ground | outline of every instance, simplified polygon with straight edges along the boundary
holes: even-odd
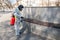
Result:
[[[18,40],[16,34],[15,36],[14,26],[12,26],[9,24],[10,20],[11,14],[10,12],[6,13],[8,12],[0,12],[0,40],[16,40],[17,39]],[[40,40],[39,36],[36,35],[31,33],[23,33],[20,38],[19,40]]]

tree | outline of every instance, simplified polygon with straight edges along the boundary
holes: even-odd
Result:
[[[0,0],[0,8],[1,8],[5,9],[6,7],[10,9],[13,8],[13,7],[10,1],[8,0]]]

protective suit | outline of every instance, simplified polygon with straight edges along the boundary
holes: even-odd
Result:
[[[18,35],[18,36],[23,33],[26,29],[27,27],[29,34],[31,32],[30,28],[31,29],[29,26],[30,25],[26,25],[28,24],[22,19],[24,18],[21,12],[19,12],[23,10],[23,6],[21,5],[17,7],[14,12],[15,20],[15,25],[14,23],[16,35]],[[21,30],[19,29],[21,25],[20,24],[21,22],[23,26]]]
[[[20,12],[18,8],[16,8],[14,12],[15,20],[15,24],[14,24],[16,35],[19,35],[20,29],[19,30],[20,26],[21,18],[22,14]]]

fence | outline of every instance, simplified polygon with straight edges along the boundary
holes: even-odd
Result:
[[[54,23],[60,23],[60,7],[29,7],[27,8],[28,7],[24,8],[23,12],[23,16],[26,18],[38,20],[43,22]],[[60,34],[59,36],[60,32],[59,33],[60,29],[57,29],[49,27],[39,25],[31,23],[26,22],[28,23],[26,24],[30,26],[28,27],[31,27],[32,34],[33,33],[41,36],[44,40],[60,40]],[[44,39],[44,38],[45,38],[46,39]]]

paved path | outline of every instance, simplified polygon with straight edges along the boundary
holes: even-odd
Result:
[[[7,22],[1,22],[0,27],[0,40],[16,40],[17,38],[17,36],[15,34],[14,27],[9,25],[8,24],[9,21],[5,21]],[[35,35],[31,33],[32,34],[29,34],[25,33],[27,34],[22,34],[20,39],[18,40],[40,40],[39,36]]]
[[[14,27],[9,25],[10,17],[11,17],[11,13],[6,13],[5,14],[0,12],[0,40],[16,40],[16,39],[18,40],[60,40],[60,35],[59,34],[60,34],[60,30],[58,30],[56,31],[56,30],[52,30],[51,29],[47,31],[46,30],[43,30],[43,28],[40,28],[40,30],[43,30],[41,34],[39,33],[40,35],[42,35],[42,36],[39,36],[39,35],[38,36],[32,33],[30,34],[30,33],[28,34],[27,33],[23,33],[19,39],[17,39],[17,37],[16,38],[15,31],[14,31]],[[38,31],[35,32],[38,33]],[[39,31],[40,33],[41,31]],[[45,32],[47,32],[46,34]],[[48,38],[50,38],[48,39]],[[39,26],[38,26],[39,27]],[[51,31],[50,31],[51,30]],[[44,36],[45,36],[45,37]]]
[[[17,39],[18,40],[16,36],[15,34],[14,27],[9,25],[9,22],[11,15],[10,13],[6,14],[7,13],[4,14],[0,12],[0,40],[16,40]],[[22,34],[20,39],[19,40],[36,40],[40,40],[39,36],[35,35],[31,33],[32,34],[28,33],[30,34],[24,33],[26,34]]]

